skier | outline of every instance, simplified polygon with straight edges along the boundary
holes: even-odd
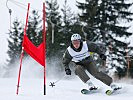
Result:
[[[73,34],[71,37],[71,45],[68,47],[63,56],[63,64],[65,67],[65,71],[67,75],[71,75],[71,71],[69,67],[69,64],[71,61],[75,63],[76,64],[75,69],[75,73],[84,83],[88,84],[89,90],[93,90],[97,89],[92,82],[90,78],[85,71],[86,70],[97,79],[101,81],[107,85],[113,88],[113,89],[117,87],[117,86],[113,84],[113,81],[111,77],[107,75],[102,72],[99,72],[93,59],[90,55],[90,52],[94,52],[100,55],[100,57],[102,60],[106,60],[106,57],[102,51],[99,46],[92,42],[88,41],[83,41],[81,40],[81,36],[78,34]]]

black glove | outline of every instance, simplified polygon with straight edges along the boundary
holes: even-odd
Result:
[[[106,56],[103,54],[101,54],[100,57],[102,60],[106,61]]]
[[[66,75],[71,75],[71,70],[69,68],[65,68]]]

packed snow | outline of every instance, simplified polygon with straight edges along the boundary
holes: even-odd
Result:
[[[43,95],[43,79],[41,78],[22,78],[20,84],[20,86],[19,95],[16,95],[16,92],[17,78],[1,78],[0,81],[0,100],[74,100],[72,99],[81,100],[101,100],[99,99],[106,100],[132,100],[133,98],[133,85],[125,83],[116,83],[123,87],[124,88],[117,93],[113,95],[109,96],[104,93],[104,88],[106,88],[106,86],[100,82],[96,81],[98,82],[95,81],[95,85],[99,87],[99,92],[93,94],[85,95],[84,95],[80,93],[81,89],[86,88],[87,88],[87,85],[83,83],[77,78],[71,79],[70,76],[65,76],[64,78],[56,83],[55,82],[55,87],[50,87],[50,82],[54,82],[59,79],[47,79],[47,82],[46,95]]]

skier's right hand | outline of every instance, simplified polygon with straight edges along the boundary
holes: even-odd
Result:
[[[65,68],[66,75],[71,75],[71,70],[69,68]]]

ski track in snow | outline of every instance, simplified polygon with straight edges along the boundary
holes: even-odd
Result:
[[[43,92],[43,79],[21,79],[19,94],[20,95],[16,95],[16,90],[17,78],[1,78],[0,81],[0,100],[74,100],[72,99],[81,100],[133,100],[133,85],[124,83],[118,83],[124,88],[117,94],[116,94],[109,96],[106,95],[103,90],[104,90],[102,86],[101,85],[102,89],[101,88],[100,92],[92,94],[86,95],[81,94],[80,91],[81,89],[86,88],[88,87],[80,81],[80,80],[75,79],[69,80],[62,80],[55,84],[55,87],[50,87],[49,84],[50,82],[54,82],[56,80],[47,80],[47,87],[46,94],[44,97]]]

